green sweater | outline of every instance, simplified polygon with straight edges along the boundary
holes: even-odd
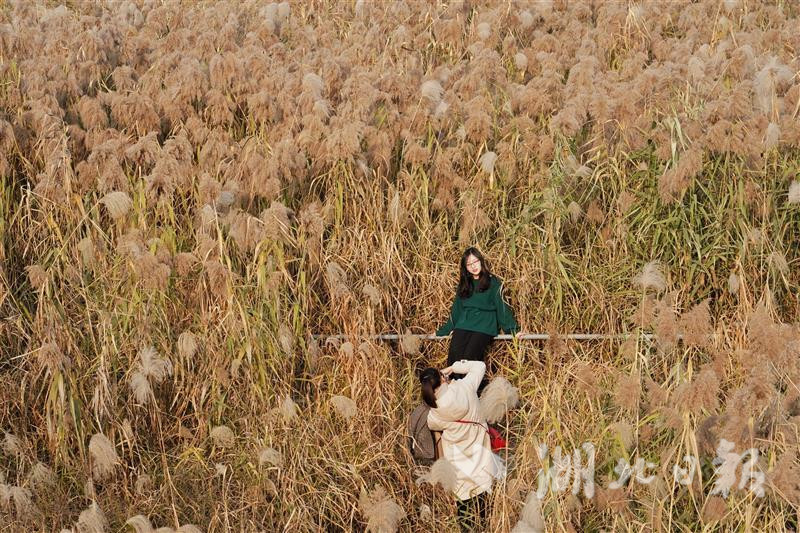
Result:
[[[492,275],[489,288],[483,292],[477,291],[477,281],[473,279],[473,294],[468,298],[463,298],[456,294],[451,309],[450,316],[447,322],[435,332],[437,336],[446,336],[454,329],[459,329],[480,332],[492,336],[497,336],[500,327],[508,334],[513,334],[518,331],[519,327],[513,316],[512,311],[503,299],[502,294],[502,282]]]

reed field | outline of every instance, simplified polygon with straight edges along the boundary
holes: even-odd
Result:
[[[0,0],[0,532],[456,532],[455,502],[444,474],[415,464],[406,447],[406,417],[420,401],[418,369],[445,365],[447,339],[420,340],[447,320],[463,249],[478,245],[504,282],[517,320],[526,332],[551,333],[550,340],[495,341],[488,355],[499,425],[509,438],[507,478],[494,485],[490,532],[797,531],[800,496],[800,332],[797,324],[800,233],[800,3],[791,0],[609,1],[591,0],[413,1],[407,0],[210,1],[122,0],[112,2]],[[587,458],[585,443],[595,446],[594,494],[569,479],[539,484],[572,457]],[[618,334],[620,339],[576,341],[563,336],[572,332]],[[619,460],[647,468],[624,478]],[[400,342],[375,341],[377,333],[402,333]],[[315,339],[311,334],[345,334],[347,339]]]

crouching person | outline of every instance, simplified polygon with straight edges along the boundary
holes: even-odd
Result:
[[[461,360],[440,371],[433,368],[425,369],[420,376],[423,400],[430,408],[427,419],[430,430],[442,432],[442,457],[452,465],[456,473],[456,485],[454,490],[458,503],[458,520],[462,531],[482,531],[486,526],[487,510],[487,494],[491,492],[493,481],[504,476],[506,471],[504,461],[492,451],[486,420],[480,414],[477,390],[485,374],[486,366],[482,361]],[[458,380],[449,380],[452,373],[465,374],[465,378]]]

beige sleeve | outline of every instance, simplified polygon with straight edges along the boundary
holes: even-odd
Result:
[[[427,423],[430,430],[437,431],[443,431],[445,428],[445,422],[439,418],[433,410],[429,410],[427,418]]]
[[[454,363],[451,367],[453,372],[467,375],[459,381],[465,384],[473,391],[477,391],[478,388],[485,374],[486,368],[485,362],[479,361],[461,360]]]

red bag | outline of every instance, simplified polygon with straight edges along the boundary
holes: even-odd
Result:
[[[492,451],[496,453],[502,450],[507,448],[507,441],[503,437],[498,429],[487,425],[490,438],[491,447]]]
[[[487,424],[485,428],[489,435],[492,452],[497,453],[502,450],[507,448],[507,441],[501,434],[499,430]],[[484,426],[478,422],[459,419],[455,422],[476,424],[482,427]]]

